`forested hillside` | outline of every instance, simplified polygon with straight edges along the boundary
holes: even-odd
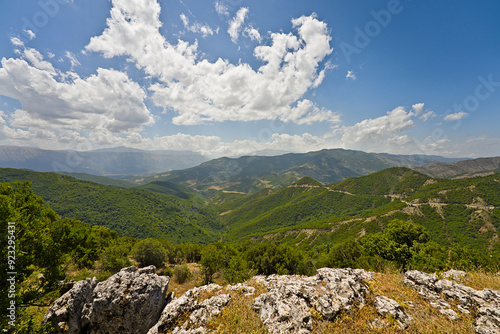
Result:
[[[108,227],[116,231],[121,235],[139,238],[156,237],[163,237],[175,243],[188,242],[203,244],[215,241],[220,227],[217,219],[210,208],[205,206],[203,201],[187,189],[180,187],[169,188],[168,185],[158,186],[152,191],[145,189],[126,189],[110,186],[106,186],[55,173],[43,173],[12,169],[0,169],[0,182],[31,181],[36,194],[43,197],[47,203],[61,216],[77,219],[90,224]],[[154,184],[146,188],[152,189]]]
[[[0,221],[3,227],[2,239],[6,241],[8,221],[16,226],[16,262],[20,292],[16,297],[22,319],[19,333],[43,333],[48,331],[39,325],[47,306],[60,295],[61,281],[96,276],[101,280],[133,263],[141,267],[153,264],[164,274],[174,278],[178,289],[188,280],[190,286],[213,282],[240,283],[255,275],[288,274],[313,275],[321,267],[360,268],[381,272],[415,269],[430,272],[452,269],[477,270],[496,273],[500,268],[500,174],[461,180],[434,179],[407,168],[397,167],[326,186],[308,176],[278,190],[265,189],[250,195],[226,196],[232,194],[221,193],[212,201],[204,202],[186,186],[160,181],[130,190],[83,181],[59,174],[7,169],[0,170],[0,182],[30,179],[28,183],[0,183]],[[2,284],[0,305],[7,306],[6,286]],[[155,238],[142,239],[150,234]],[[1,252],[6,257],[6,247]]]
[[[265,190],[249,196],[236,199],[220,200],[218,206],[221,219],[227,232],[227,240],[244,240],[250,237],[262,241],[277,241],[282,243],[298,245],[307,249],[315,248],[322,249],[350,240],[361,240],[362,236],[383,232],[388,223],[395,219],[412,222],[428,230],[430,240],[442,246],[449,247],[458,246],[479,251],[500,250],[500,174],[484,177],[456,180],[434,179],[406,168],[391,168],[371,175],[349,179],[333,185],[321,185],[312,179],[307,178],[277,191]]]
[[[163,180],[186,184],[210,197],[217,195],[220,191],[244,193],[253,193],[264,188],[270,188],[277,189],[290,184],[306,176],[313,178],[324,184],[339,182],[347,178],[365,175],[391,167],[398,166],[412,167],[431,162],[450,162],[458,160],[434,156],[410,156],[368,153],[358,151],[337,149],[299,154],[287,154],[269,157],[255,156],[246,156],[235,159],[223,158],[212,160],[195,167],[183,170],[163,173],[150,177],[141,177],[132,179],[129,181],[143,184],[154,181]]]

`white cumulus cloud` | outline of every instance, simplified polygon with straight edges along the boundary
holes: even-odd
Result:
[[[161,8],[156,0],[145,0],[123,1],[113,0],[111,16],[107,21],[107,27],[102,35],[93,37],[85,49],[89,51],[100,52],[106,57],[125,56],[148,74],[159,80],[147,89],[152,93],[152,99],[155,104],[177,114],[173,119],[175,125],[192,125],[206,122],[239,121],[250,121],[266,119],[283,119],[300,124],[331,117],[330,121],[336,121],[339,116],[325,110],[317,110],[313,105],[299,118],[290,115],[308,90],[317,86],[321,71],[318,72],[321,63],[332,51],[330,44],[331,39],[326,23],[318,20],[315,15],[304,16],[291,21],[296,33],[272,33],[270,45],[255,47],[254,56],[264,64],[256,70],[246,63],[231,64],[228,60],[220,59],[213,62],[200,58],[197,43],[193,44],[180,40],[175,44],[168,43],[158,30],[162,25],[159,18]],[[236,17],[238,22],[243,22],[248,10],[240,9]]]
[[[221,1],[217,0],[215,3],[215,8],[217,13],[221,15],[228,16],[229,16],[229,12],[227,6]]]
[[[182,21],[185,28],[189,31],[193,33],[201,34],[203,38],[213,35],[218,31],[211,28],[209,25],[205,24],[201,24],[197,22],[190,24],[189,20],[185,14],[181,14],[180,17]]]
[[[452,113],[445,116],[444,119],[446,121],[455,121],[460,120],[468,116],[469,114],[465,112],[459,112],[455,113]]]
[[[260,43],[262,41],[262,37],[257,29],[256,29],[252,26],[248,27],[246,27],[244,31],[245,35],[249,37],[252,41],[256,41]]]
[[[146,95],[145,91],[136,83],[130,80],[126,74],[118,71],[99,68],[96,73],[87,78],[83,78],[73,72],[63,73],[55,70],[49,62],[45,61],[38,51],[31,49],[26,49],[24,53],[26,59],[2,59],[0,70],[0,94],[18,100],[23,107],[11,114],[10,121],[12,126],[33,130],[40,129],[55,131],[87,131],[91,132],[99,130],[115,133],[119,133],[140,130],[143,125],[153,124],[153,119],[143,101]]]
[[[386,115],[372,119],[366,119],[354,125],[340,128],[337,132],[341,134],[341,139],[345,147],[360,149],[383,152],[388,151],[388,149],[394,150],[394,145],[406,145],[412,141],[406,135],[401,134],[402,131],[414,126],[414,122],[411,118],[413,113],[405,111],[404,107],[398,107],[386,113]]]
[[[228,32],[231,37],[231,40],[235,43],[236,43],[239,37],[240,32],[244,23],[244,22],[248,15],[249,9],[245,7],[243,7],[239,9],[234,18],[230,21],[229,25]]]

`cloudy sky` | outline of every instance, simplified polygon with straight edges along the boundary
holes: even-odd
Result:
[[[302,152],[331,148],[341,148],[402,154],[435,154],[458,157],[499,156],[500,149],[500,2],[460,0],[394,0],[336,1],[268,0],[3,0],[0,5],[0,145],[34,146],[43,148],[84,150],[121,146],[149,149],[192,150],[211,157],[234,156],[259,152]]]

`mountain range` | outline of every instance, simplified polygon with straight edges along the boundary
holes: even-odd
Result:
[[[491,158],[482,158],[460,161],[446,164],[440,163],[433,163],[420,167],[416,167],[415,169],[433,177],[442,178],[459,178],[489,175],[500,172],[500,157],[493,157]]]
[[[413,167],[433,163],[446,163],[455,162],[461,159],[452,159],[436,156],[414,155],[398,155],[367,153],[358,151],[339,149],[324,150],[300,154],[292,153],[276,156],[246,156],[238,158],[221,158],[208,161],[191,168],[157,174],[149,177],[137,177],[128,180],[140,184],[161,180],[186,184],[209,197],[217,194],[221,191],[232,193],[252,193],[264,188],[276,189],[290,184],[306,176],[313,178],[324,184],[339,182],[347,178],[365,175],[388,168],[398,166]]]
[[[93,225],[101,225],[116,230],[122,235],[140,238],[161,237],[175,243],[189,242],[203,244],[216,241],[275,240],[295,245],[303,243],[313,245],[334,244],[343,240],[377,232],[391,220],[396,218],[413,221],[426,227],[434,240],[442,244],[462,244],[478,249],[487,249],[497,245],[500,231],[500,176],[498,169],[500,158],[493,158],[459,161],[440,157],[387,155],[345,150],[324,150],[302,154],[288,154],[267,157],[259,156],[215,159],[187,169],[130,179],[134,183],[83,173],[48,173],[6,168],[0,169],[0,182],[31,181],[36,194],[40,195],[60,216],[78,219]],[[114,150],[97,152],[104,154],[119,154]],[[120,153],[132,154],[127,148]],[[463,176],[490,175],[470,178]]]
[[[225,229],[227,240],[240,241],[251,239],[265,241],[277,241],[298,245],[302,243],[309,245],[332,244],[378,232],[392,219],[410,220],[427,228],[433,240],[442,245],[457,244],[475,249],[486,250],[499,245],[500,225],[500,174],[482,177],[454,180],[432,178],[404,167],[395,167],[365,176],[347,179],[339,183],[328,185],[322,185],[313,179],[306,177],[293,184],[274,191],[270,189],[264,189],[254,194],[219,202],[216,206]]]
[[[7,146],[0,146],[0,167],[9,168],[28,169],[41,172],[56,172],[83,173],[116,177],[134,174],[152,174],[177,169],[182,169],[195,166],[209,159],[200,154],[188,151],[147,151],[121,147],[110,149],[88,151],[54,150],[46,150],[35,148]]]

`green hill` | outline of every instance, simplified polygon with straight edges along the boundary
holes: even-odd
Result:
[[[331,189],[344,191],[355,194],[387,195],[392,194],[400,194],[404,195],[413,193],[423,185],[430,177],[404,167],[394,167],[378,172],[369,175],[364,177],[351,178],[336,184],[330,186]]]
[[[457,160],[431,156],[405,156],[369,153],[358,151],[338,149],[333,149],[301,154],[286,154],[278,156],[246,156],[235,159],[223,158],[212,160],[195,167],[183,170],[167,172],[150,177],[133,179],[129,181],[143,184],[155,181],[167,181],[185,184],[209,197],[213,197],[223,190],[234,192],[253,193],[264,188],[278,189],[297,181],[306,176],[313,178],[323,184],[329,184],[339,182],[347,178],[365,175],[388,168],[398,166],[412,167],[431,162],[448,162]]]
[[[43,197],[48,205],[63,217],[74,218],[93,225],[105,226],[118,232],[119,234],[138,238],[155,237],[163,237],[174,243],[189,242],[203,244],[215,241],[220,227],[216,217],[201,199],[193,197],[189,199],[181,198],[187,194],[183,194],[179,197],[166,193],[166,187],[162,187],[163,192],[155,192],[145,189],[126,189],[110,186],[106,186],[55,173],[43,173],[23,170],[9,169],[0,169],[0,182],[32,181],[34,193]]]
[[[227,240],[243,240],[250,238],[257,240],[278,241],[296,245],[332,245],[346,240],[381,231],[387,223],[394,219],[414,222],[427,228],[433,241],[449,246],[456,244],[478,250],[486,250],[499,247],[500,221],[500,174],[490,176],[456,180],[432,179],[418,172],[405,168],[393,168],[361,177],[353,178],[328,186],[319,185],[307,179],[267,194],[259,193],[220,204],[221,219],[227,230]]]
[[[196,197],[196,193],[190,188],[184,185],[170,182],[166,181],[153,181],[155,182],[148,183],[144,185],[134,187],[134,189],[141,190],[148,190],[154,192],[164,194],[168,194],[180,198],[184,199],[188,199]]]
[[[107,185],[119,187],[128,189],[137,186],[129,182],[117,179],[85,173],[78,173],[60,172],[60,173],[80,180],[94,182],[103,185]]]

